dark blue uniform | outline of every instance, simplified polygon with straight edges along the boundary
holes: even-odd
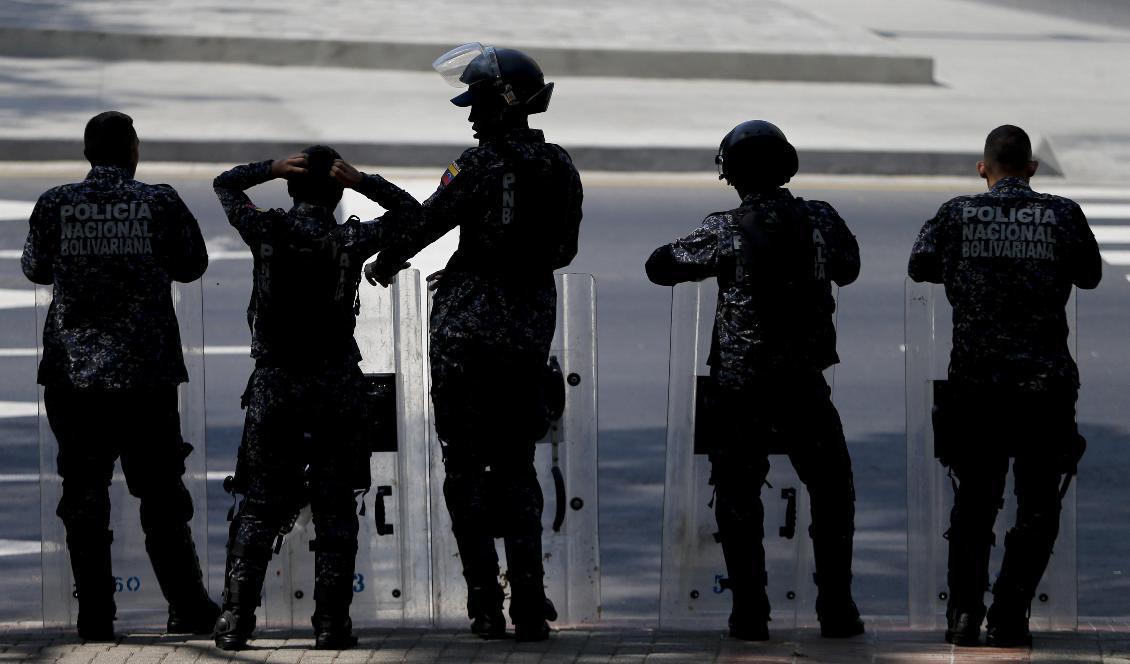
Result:
[[[346,612],[351,601],[358,528],[355,494],[369,487],[369,449],[362,435],[368,415],[354,332],[359,305],[357,294],[363,263],[379,249],[392,216],[413,214],[420,206],[411,196],[376,175],[365,175],[357,190],[392,212],[378,221],[362,223],[352,220],[338,225],[331,207],[298,202],[288,211],[257,208],[243,191],[272,179],[270,160],[237,167],[216,177],[213,185],[229,219],[254,256],[254,286],[248,314],[256,365],[243,398],[247,414],[237,464],[234,489],[245,496],[230,528],[225,605],[257,606],[274,540],[288,532],[299,509],[310,503],[315,526],[315,601]]]
[[[993,526],[1002,500],[1010,457],[1015,459],[1014,469],[1018,508],[1016,523],[1006,536],[1004,562],[994,590],[994,606],[1004,615],[1025,614],[1050,557],[1060,522],[1060,478],[1069,468],[1076,438],[1075,405],[1079,383],[1077,367],[1069,352],[1065,309],[1072,287],[1094,288],[1101,278],[1101,262],[1096,241],[1078,204],[1065,198],[1034,192],[1023,178],[1009,177],[999,180],[987,193],[951,199],[924,225],[913,247],[908,272],[913,280],[943,284],[953,310],[953,346],[949,368],[949,401],[943,407],[954,445],[945,457],[958,481],[949,533],[950,609],[983,616]]]
[[[23,273],[32,281],[55,287],[43,330],[43,354],[39,372],[50,425],[59,444],[58,471],[63,480],[63,493],[57,513],[64,522],[80,604],[80,631],[84,615],[113,614],[113,578],[110,570],[109,489],[115,460],[120,458],[129,491],[141,501],[141,522],[154,571],[173,612],[193,613],[208,603],[188,523],[194,513],[191,497],[183,482],[184,460],[193,448],[181,439],[177,385],[188,380],[171,290],[172,281],[191,282],[201,277],[209,261],[197,222],[171,186],[140,183],[126,169],[96,165],[82,182],[59,186],[41,195],[33,211],[22,260]]]
[[[832,596],[850,595],[852,540],[854,529],[854,492],[851,466],[840,420],[821,372],[837,361],[831,282],[844,286],[856,280],[860,267],[857,241],[829,203],[799,200],[784,188],[747,195],[739,208],[709,215],[694,232],[656,250],[645,264],[650,280],[661,285],[717,278],[718,297],[709,358],[712,448],[712,481],[716,489],[715,510],[736,613],[768,619],[761,487],[768,473],[770,449],[785,449],[811,497],[812,535],[821,600],[816,603],[819,614]]]
[[[390,273],[414,254],[458,225],[460,232],[459,247],[447,265],[433,299],[430,322],[431,391],[436,429],[443,445],[446,476],[444,491],[469,588],[497,589],[498,565],[493,536],[504,536],[512,595],[511,616],[517,624],[523,611],[540,613],[544,599],[541,542],[542,496],[533,464],[534,443],[546,433],[549,424],[542,380],[556,323],[556,292],[553,270],[567,266],[576,254],[582,199],[580,179],[565,149],[545,142],[541,130],[513,129],[466,152],[447,169],[439,188],[424,204],[425,211],[418,224],[397,224],[391,244],[377,259],[379,272]]]

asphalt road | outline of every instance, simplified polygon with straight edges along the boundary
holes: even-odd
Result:
[[[708,179],[588,178],[580,254],[569,271],[594,273],[598,291],[601,542],[605,618],[653,621],[657,611],[671,291],[649,284],[641,266],[653,248],[692,229],[707,212],[733,206],[733,193]],[[858,236],[864,265],[858,282],[840,291],[839,348],[843,361],[836,371],[836,395],[853,458],[858,496],[856,591],[861,610],[870,615],[906,615],[906,500],[903,377],[903,293],[906,257],[920,223],[946,199],[981,184],[844,180],[794,188],[799,195],[832,201]],[[1078,418],[1091,446],[1079,472],[1078,550],[1081,615],[1129,615],[1124,566],[1130,558],[1130,508],[1124,479],[1130,472],[1130,454],[1123,443],[1130,428],[1130,415],[1124,407],[1130,364],[1124,345],[1130,291],[1125,268],[1108,266],[1102,286],[1079,297],[1079,348],[1084,383]],[[36,619],[39,614],[38,555],[24,551],[39,538],[38,491],[30,477],[39,471],[34,417],[0,417],[0,552],[0,622]],[[0,281],[0,402],[34,402],[34,358],[4,349],[32,349],[37,332],[32,311],[18,303],[7,289],[28,289],[12,253],[22,246],[27,223],[0,220]],[[248,358],[232,351],[207,357],[208,468],[218,471],[232,469],[242,416],[237,400],[252,366]],[[215,260],[204,278],[206,341],[208,347],[246,346],[249,341],[244,313],[250,286],[248,260]],[[175,185],[200,221],[212,247],[240,248],[211,191],[209,171],[197,174],[176,173],[156,179]],[[230,501],[213,481],[208,491],[210,584],[217,595],[221,584],[225,517]],[[42,190],[69,178],[58,175],[24,176],[0,173],[0,200],[33,200]],[[284,188],[274,183],[252,192],[258,205],[286,206]],[[1105,207],[1094,225],[1130,224],[1130,212]],[[1130,202],[1130,191],[1090,192],[1091,200],[1106,205]],[[9,406],[8,415],[19,415],[19,406]]]

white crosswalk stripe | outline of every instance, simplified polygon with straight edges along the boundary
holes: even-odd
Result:
[[[1101,257],[1106,264],[1120,268],[1130,267],[1130,190],[1106,190],[1092,192],[1080,191],[1075,199],[1083,210],[1099,245]],[[1130,283],[1130,274],[1126,274],[1126,279]]]

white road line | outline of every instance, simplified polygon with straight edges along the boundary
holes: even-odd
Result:
[[[0,483],[39,482],[41,476],[37,473],[22,473],[18,474],[0,474]]]
[[[1100,253],[1104,261],[1113,266],[1130,266],[1130,250],[1106,250],[1100,249]]]
[[[35,201],[28,201],[0,199],[0,221],[20,221],[27,222],[30,217],[35,204]]]
[[[0,539],[0,557],[39,554],[41,553],[41,541]]]
[[[16,474],[0,474],[0,483],[38,483],[41,478],[40,473],[20,473]],[[223,470],[221,471],[208,471],[206,474],[206,480],[212,482],[222,482],[229,476],[234,475],[234,470]]]
[[[1130,204],[1120,203],[1115,204],[1109,203],[1093,203],[1085,202],[1080,205],[1088,219],[1130,219]]]
[[[38,404],[34,401],[0,401],[0,419],[23,417],[38,417]]]
[[[239,355],[250,356],[250,346],[204,346],[204,355]],[[37,350],[34,348],[0,348],[0,358],[13,357],[33,357],[37,356]]]
[[[34,289],[29,288],[23,289],[6,289],[0,288],[0,309],[30,308],[34,307]]]
[[[1130,244],[1130,226],[1117,225],[1105,226],[1100,225],[1091,227],[1098,243],[1119,244]]]

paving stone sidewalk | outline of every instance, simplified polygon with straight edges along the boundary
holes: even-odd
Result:
[[[85,644],[60,632],[36,630],[0,632],[0,662],[21,661],[53,662],[61,664],[180,664],[214,662],[422,662],[490,662],[559,664],[746,662],[852,663],[857,662],[1056,662],[1087,663],[1130,662],[1130,628],[1125,621],[1088,621],[1078,632],[1037,634],[1033,649],[956,648],[942,642],[941,634],[884,625],[862,637],[848,640],[822,640],[815,629],[782,630],[766,643],[747,643],[725,638],[720,632],[661,632],[630,629],[561,630],[545,643],[521,644],[510,641],[483,641],[464,632],[409,630],[359,630],[360,645],[351,651],[316,651],[312,649],[309,634],[266,633],[253,641],[254,649],[231,654],[214,649],[210,639],[151,635],[130,635],[113,644]]]

